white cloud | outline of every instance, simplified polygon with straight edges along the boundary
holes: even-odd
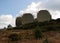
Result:
[[[15,26],[15,18],[11,15],[0,15],[0,28],[7,27],[7,25],[12,24],[10,25]]]
[[[19,15],[17,14],[18,17],[20,15],[21,16],[25,13],[32,13],[36,19],[37,15],[37,12],[40,10],[45,10],[45,9],[49,10],[49,11],[51,14],[53,19],[55,19],[60,18],[60,0],[43,0],[42,2],[42,0],[38,2],[33,2],[27,6],[28,7],[24,9],[19,12]],[[2,27],[0,28],[5,27],[9,24],[12,24],[10,25],[15,26],[15,19],[11,14],[9,15],[0,15],[0,27]]]
[[[45,1],[33,2],[29,5],[28,5],[26,9],[20,11],[20,16],[24,14],[22,13],[32,13],[36,19],[37,12],[40,10],[45,10],[45,9],[49,10],[51,14],[53,19],[55,19],[60,18],[60,0],[45,0],[47,1],[43,0]]]
[[[29,5],[28,5],[26,9],[20,11],[20,14],[23,15],[25,13],[31,13],[35,16],[33,17],[36,17],[36,13],[40,10],[42,9],[42,5],[41,4],[43,3],[39,2],[37,3],[33,2]],[[40,8],[40,6],[41,6],[41,7]]]
[[[57,11],[50,11],[51,14],[53,19],[55,19],[60,18],[60,11],[56,10]]]
[[[44,2],[44,7],[48,9],[55,10],[60,10],[60,0],[48,0],[45,4]]]

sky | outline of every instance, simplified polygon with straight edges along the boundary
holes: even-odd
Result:
[[[6,26],[10,24],[13,26],[15,26],[15,21],[17,16],[22,16],[24,12],[25,13],[33,13],[31,14],[35,17],[33,18],[36,18],[37,12],[41,10],[48,10],[50,13],[52,17],[52,19],[55,19],[60,18],[60,0],[0,0],[0,28],[4,27],[8,27]]]

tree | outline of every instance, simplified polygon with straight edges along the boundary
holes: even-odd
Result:
[[[34,34],[36,39],[41,39],[42,37],[42,33],[38,25],[37,27],[34,32],[36,32]]]

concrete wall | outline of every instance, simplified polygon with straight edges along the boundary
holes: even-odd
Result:
[[[22,24],[32,23],[34,20],[34,16],[33,18],[32,14],[28,13],[24,13],[26,14],[23,14],[22,19]]]
[[[16,20],[16,24],[15,22],[16,26],[18,26],[22,25],[22,22],[21,17],[17,17]]]
[[[38,22],[50,21],[51,20],[51,16],[49,12],[46,10],[42,10],[37,13],[37,18]]]

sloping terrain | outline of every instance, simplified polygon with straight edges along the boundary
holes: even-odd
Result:
[[[60,43],[60,33],[56,31],[43,32],[43,38],[41,39],[35,39],[33,29],[29,30],[5,30],[0,33],[0,43],[43,43],[46,38],[48,39],[48,42],[53,43]],[[16,41],[11,41],[8,37],[12,34],[17,34],[20,39]]]

